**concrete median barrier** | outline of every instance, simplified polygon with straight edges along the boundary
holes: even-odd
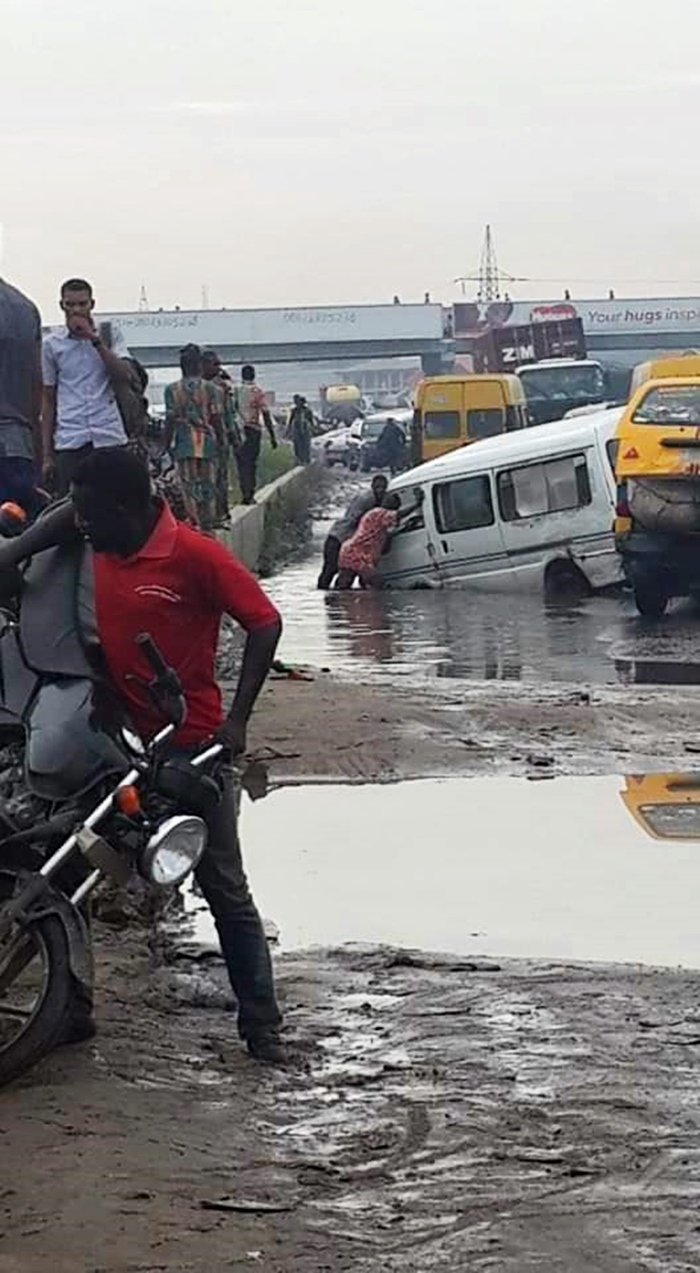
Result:
[[[216,536],[229,547],[233,553],[253,571],[258,571],[265,566],[270,550],[270,539],[273,528],[281,527],[305,501],[306,493],[310,494],[314,484],[313,473],[315,466],[305,467],[297,466],[257,491],[255,505],[236,505],[232,511],[230,528],[218,531]]]

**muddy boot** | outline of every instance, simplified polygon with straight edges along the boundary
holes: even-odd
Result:
[[[263,1064],[275,1066],[284,1066],[287,1061],[287,1054],[278,1029],[269,1026],[247,1036],[246,1043],[248,1051],[252,1058]]]

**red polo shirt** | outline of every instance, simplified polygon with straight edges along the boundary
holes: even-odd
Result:
[[[128,558],[102,553],[94,553],[95,594],[98,632],[112,679],[128,707],[134,726],[147,739],[166,723],[146,693],[130,676],[149,682],[154,674],[134,640],[142,631],[150,634],[169,665],[175,667],[182,681],[188,712],[186,722],[177,739],[186,746],[204,741],[223,722],[221,694],[215,676],[215,661],[222,615],[228,612],[247,632],[265,627],[279,620],[279,614],[254,577],[222,544],[176,521],[166,504],[150,537],[140,551]]]

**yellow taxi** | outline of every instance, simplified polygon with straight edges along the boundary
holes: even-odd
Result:
[[[664,612],[671,597],[700,594],[700,375],[667,377],[644,381],[633,395],[619,423],[615,441],[615,468],[617,487],[615,534],[625,573],[633,589],[638,610],[644,617],[657,618]]]

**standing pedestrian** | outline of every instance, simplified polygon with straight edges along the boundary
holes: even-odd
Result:
[[[352,536],[358,526],[363,515],[371,509],[382,506],[389,482],[383,474],[377,474],[372,480],[370,489],[355,495],[348,505],[344,514],[332,524],[324,545],[323,565],[316,584],[319,589],[326,590],[330,588],[338,571],[338,562],[341,545]]]
[[[234,401],[236,413],[244,432],[244,441],[237,455],[241,491],[243,504],[251,504],[255,502],[257,471],[262,435],[262,422],[264,422],[273,448],[278,446],[271,417],[263,391],[255,382],[255,368],[251,365],[244,365],[241,372],[241,383],[234,392]]]
[[[142,737],[149,738],[163,725],[161,716],[144,687],[144,662],[135,638],[140,632],[150,632],[164,657],[180,676],[187,707],[187,718],[174,740],[185,756],[201,748],[214,735],[232,757],[245,752],[247,723],[274,657],[281,630],[280,614],[245,567],[221,544],[177,523],[168,508],[153,500],[146,466],[128,451],[111,459],[95,453],[81,467],[71,491],[77,519],[92,545],[96,622],[111,683]],[[248,885],[237,832],[231,761],[223,767],[222,799],[205,813],[208,835],[206,849],[194,873],[214,916],[231,984],[238,1002],[238,1029],[252,1056],[263,1062],[278,1063],[284,1060],[272,966],[263,926]],[[242,626],[246,636],[238,684],[226,717],[214,668],[222,615],[228,614]]]
[[[389,417],[384,426],[375,446],[375,463],[377,467],[389,467],[392,476],[401,471],[405,467],[406,447],[406,436],[402,427],[393,417]]]
[[[203,354],[197,345],[189,344],[180,351],[181,380],[165,388],[166,427],[165,432],[165,448],[173,452],[189,516],[204,531],[213,530],[216,520],[216,469],[219,437],[224,427],[225,404],[222,391],[216,384],[203,378]]]
[[[37,307],[21,292],[0,278],[0,502],[15,501],[31,515],[36,507],[35,483],[36,479],[35,460],[40,454],[39,422],[41,395],[41,320]]]
[[[290,413],[288,428],[292,438],[296,462],[300,465],[309,465],[311,457],[311,438],[314,421],[312,412],[304,396],[297,394],[294,397],[294,405]]]
[[[231,452],[237,452],[243,441],[236,419],[233,401],[233,385],[230,377],[221,365],[218,353],[212,349],[205,349],[202,355],[202,371],[203,379],[218,386],[224,396],[224,414],[217,438],[218,451],[215,467],[215,506],[216,524],[220,526],[225,525],[230,519],[229,493]]]
[[[46,480],[53,480],[57,493],[65,494],[79,465],[93,449],[121,447],[127,445],[127,436],[117,399],[118,390],[131,386],[133,374],[128,350],[118,329],[110,323],[96,324],[94,317],[94,299],[91,285],[84,279],[72,278],[61,286],[60,305],[67,323],[62,330],[50,333],[44,341],[42,363],[44,385],[41,418],[42,452],[42,471]]]

